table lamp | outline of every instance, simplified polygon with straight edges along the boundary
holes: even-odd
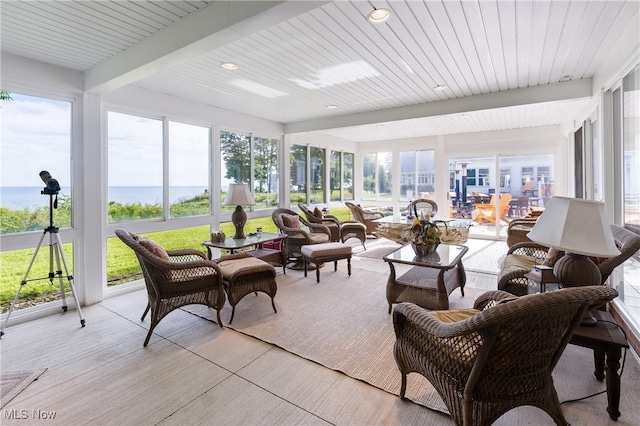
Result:
[[[236,232],[232,239],[244,239],[245,235],[243,229],[247,219],[246,212],[243,210],[242,205],[254,205],[255,201],[253,195],[250,191],[248,185],[244,183],[237,183],[233,184],[230,184],[224,204],[225,205],[236,205],[236,209],[231,216],[231,221],[235,227]]]
[[[533,242],[565,251],[565,255],[561,257],[555,264],[553,270],[554,275],[559,279],[563,287],[571,287],[603,284],[600,271],[596,265],[589,257],[609,257],[621,254],[615,242],[605,214],[604,203],[596,201],[557,196],[552,197],[544,212],[538,219],[527,236]],[[585,314],[583,325],[594,323],[595,319],[589,314]]]

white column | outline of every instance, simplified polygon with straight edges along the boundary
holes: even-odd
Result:
[[[80,179],[81,186],[78,198],[81,202],[79,219],[80,240],[78,253],[80,258],[80,262],[76,262],[81,268],[76,280],[77,286],[82,286],[84,293],[84,304],[88,305],[102,301],[106,287],[106,214],[107,183],[106,138],[106,126],[101,126],[102,122],[106,123],[106,115],[102,121],[101,99],[99,95],[89,93],[85,93],[83,101],[83,127],[80,159],[82,163]]]

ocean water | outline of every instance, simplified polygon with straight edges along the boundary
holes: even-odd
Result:
[[[43,187],[10,187],[2,186],[0,189],[0,207],[16,209],[39,207],[49,207],[49,196],[41,194]],[[108,188],[108,201],[117,202],[123,204],[139,202],[143,204],[162,204],[162,187],[158,186],[153,187],[143,186],[114,186]],[[171,203],[175,203],[182,200],[205,192],[206,187],[200,186],[175,186],[170,188],[170,195]],[[70,187],[61,187],[60,195],[70,195]]]

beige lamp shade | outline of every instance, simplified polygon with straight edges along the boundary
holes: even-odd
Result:
[[[254,205],[255,201],[253,195],[250,191],[248,185],[245,183],[237,183],[233,184],[230,184],[228,190],[227,195],[223,204],[226,205]]]
[[[619,255],[620,251],[615,244],[612,233],[605,214],[604,203],[596,201],[557,196],[552,198],[532,229],[527,235],[533,242],[575,254],[590,256],[607,257]]]

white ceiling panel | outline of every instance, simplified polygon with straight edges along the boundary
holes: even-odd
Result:
[[[365,18],[373,4],[363,0],[279,2],[174,1],[62,0],[28,1],[1,1],[1,51],[91,74],[108,75],[106,85],[99,81],[96,90],[112,90],[119,84],[130,84],[286,124],[319,123],[315,130],[355,141],[362,141],[567,124],[585,107],[585,97],[495,109],[424,117],[402,119],[400,111],[413,107],[568,81],[590,79],[640,8],[638,0],[619,1],[587,0],[563,1],[498,0],[476,1],[454,0],[403,1],[395,0],[376,2],[375,7],[390,9],[392,17],[382,24],[372,24]],[[144,51],[162,51],[148,62],[165,64],[129,74],[126,79],[119,79],[117,63],[144,45]],[[158,47],[161,33],[186,41],[176,42],[175,50],[182,49],[179,56]],[[370,115],[367,125],[350,126],[345,118],[336,129],[321,126],[336,117],[358,117],[357,124]],[[193,42],[185,32],[201,35],[208,49],[189,49]],[[226,60],[239,65],[234,72],[221,68],[220,64]],[[395,123],[385,122],[383,116],[394,116]],[[446,91],[433,90],[438,85],[447,85]],[[194,26],[179,26],[187,21]]]

